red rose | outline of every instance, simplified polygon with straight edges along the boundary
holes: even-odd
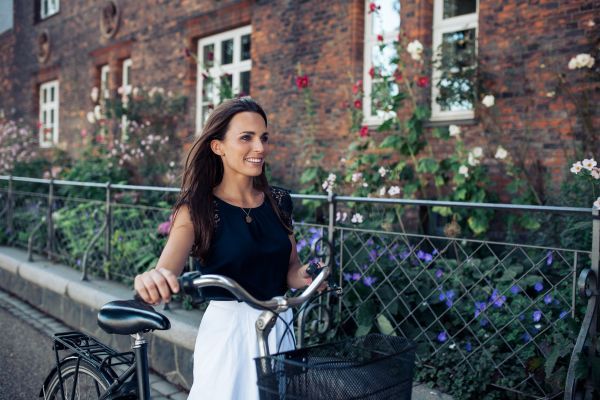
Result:
[[[369,13],[375,12],[380,9],[380,5],[379,7],[375,2],[371,2],[369,5]]]
[[[362,107],[362,101],[359,99],[358,99],[354,101],[354,107],[357,109],[361,109]]]
[[[377,40],[381,42],[384,40],[383,35],[379,34],[378,36],[377,34]]]
[[[397,69],[394,73],[394,78],[397,83],[401,83],[403,78],[402,72],[398,70]]]
[[[352,92],[353,94],[357,94],[362,88],[362,80],[358,80],[353,86],[352,88]]]
[[[373,79],[375,75],[375,71],[374,67],[371,67],[369,70],[369,74],[372,79]]]
[[[417,79],[417,86],[422,87],[426,87],[429,83],[429,78],[426,76],[422,76]]]
[[[369,130],[368,126],[362,126],[360,129],[359,133],[360,137],[364,137],[368,136]]]
[[[296,77],[296,85],[298,89],[302,89],[308,87],[309,81],[309,79],[307,75],[302,75],[304,76],[300,76]]]

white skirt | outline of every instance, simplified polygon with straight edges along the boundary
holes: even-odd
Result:
[[[254,309],[242,302],[232,301],[210,301],[201,321],[195,345],[193,372],[193,384],[187,400],[202,400],[206,399],[215,400],[258,400],[257,376],[254,358],[258,356],[258,348],[255,324],[258,317],[262,311]],[[286,331],[286,326],[279,317],[269,336],[269,351],[273,354],[279,351],[286,351],[294,349],[293,317],[292,309],[279,315],[290,325],[290,329]]]

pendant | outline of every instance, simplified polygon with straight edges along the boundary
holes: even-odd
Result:
[[[251,223],[253,220],[251,216],[247,215],[246,214],[245,220],[247,223]]]

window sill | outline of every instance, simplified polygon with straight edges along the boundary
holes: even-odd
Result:
[[[59,11],[53,14],[47,16],[43,18],[39,17],[37,19],[36,18],[35,25],[43,23],[49,20],[54,18],[59,15],[60,15],[60,9]]]
[[[442,119],[430,120],[424,123],[424,127],[437,127],[453,125],[474,125],[478,124],[478,119],[474,118],[454,119]]]

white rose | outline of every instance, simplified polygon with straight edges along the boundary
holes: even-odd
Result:
[[[480,147],[475,147],[472,151],[474,156],[478,158],[482,157],[483,153],[483,149]]]
[[[98,120],[102,119],[102,111],[100,106],[98,105],[97,104],[94,108],[94,116],[96,120]]]
[[[407,45],[407,52],[410,54],[412,59],[417,61],[421,59],[421,57],[423,50],[423,46],[418,40],[414,40]]]
[[[459,168],[458,173],[465,176],[466,177],[468,177],[468,173],[469,169],[467,166],[463,165],[462,164]]]
[[[508,152],[501,146],[500,145],[497,149],[495,156],[496,159],[504,159],[508,156]]]
[[[459,126],[455,125],[450,125],[449,128],[449,134],[451,137],[455,137],[459,136],[461,132],[461,128]]]
[[[471,166],[476,166],[480,164],[480,161],[474,156],[472,152],[469,152],[468,155],[468,159],[467,163]]]
[[[327,179],[328,181],[332,182],[332,183],[336,181],[336,175],[332,173],[330,173]]]
[[[355,224],[359,224],[363,222],[363,216],[361,214],[357,213],[353,215],[351,219],[351,222]]]
[[[594,63],[594,59],[588,54],[582,53],[583,54],[578,54],[576,57],[576,61],[578,65],[578,68],[582,68],[586,67],[590,68],[592,67]]]
[[[98,87],[93,87],[91,92],[90,95],[91,98],[94,103],[98,101],[99,91]]]
[[[94,124],[96,121],[95,117],[94,112],[90,111],[91,112],[88,112],[86,116],[88,121],[90,124]]]
[[[570,172],[577,174],[583,169],[583,167],[582,163],[579,161],[573,164],[571,170],[570,168]]]
[[[385,177],[385,176],[387,172],[387,171],[384,167],[380,167],[378,171],[378,173],[379,173],[381,177]]]
[[[492,95],[487,95],[482,99],[482,103],[485,107],[489,108],[495,105],[495,97]]]
[[[352,182],[358,182],[362,177],[363,176],[362,173],[358,172],[354,173],[353,173],[351,178]]]
[[[594,168],[591,172],[591,176],[595,179],[600,180],[600,169],[598,168]]]
[[[386,193],[386,187],[384,186],[380,188],[379,191],[379,196],[384,196]]]
[[[175,165],[175,162],[171,161],[169,164],[169,165],[172,169]]]
[[[389,188],[388,193],[391,197],[392,196],[396,195],[400,193],[400,188],[397,186],[393,186]]]
[[[578,65],[577,61],[575,57],[574,57],[569,60],[568,67],[571,70],[577,69]]]
[[[584,159],[582,162],[582,167],[590,171],[597,165],[597,163],[593,158],[591,159]]]

